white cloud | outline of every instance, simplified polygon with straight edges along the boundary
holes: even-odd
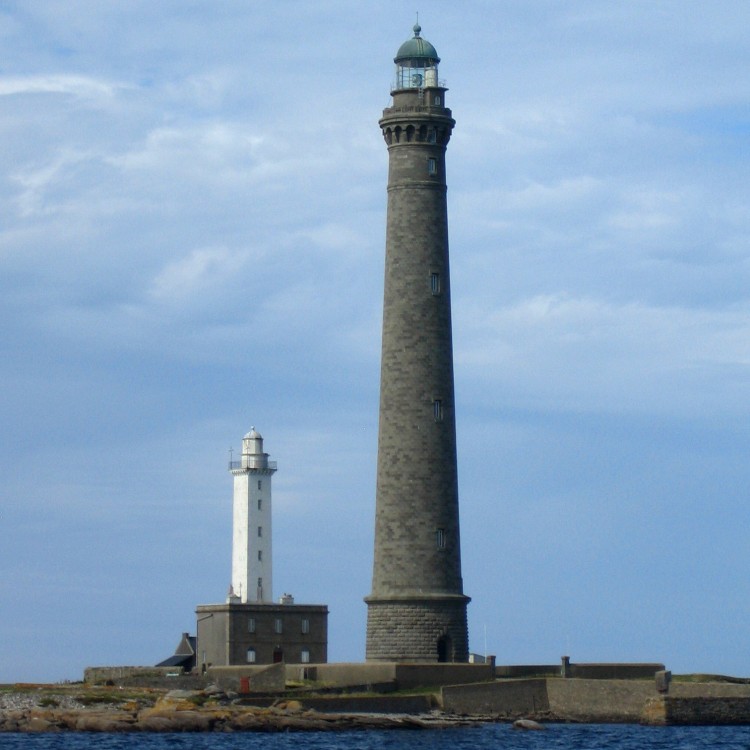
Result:
[[[49,162],[42,167],[28,166],[19,170],[11,176],[12,180],[21,186],[21,191],[16,200],[20,217],[28,218],[36,214],[52,213],[60,208],[59,203],[54,204],[47,201],[48,192],[69,176],[71,171],[79,164],[97,158],[92,152],[81,152],[66,148],[61,151]]]
[[[124,170],[149,170],[169,168],[203,176],[207,179],[217,180],[216,169],[220,169],[223,176],[249,166],[247,162],[256,160],[260,149],[268,140],[252,132],[250,128],[217,121],[206,124],[190,124],[159,127],[149,132],[140,146],[109,158],[108,162]]]
[[[545,184],[537,182],[530,182],[518,189],[504,192],[496,197],[496,205],[501,206],[505,212],[519,211],[530,211],[570,205],[585,200],[601,187],[601,181],[589,175],[581,176],[567,179],[551,184]]]
[[[621,210],[617,210],[609,217],[608,222],[615,228],[627,230],[653,230],[676,226],[680,223],[687,207],[695,204],[695,196],[660,190],[650,187],[633,186],[625,189],[620,197],[620,201],[625,204]]]
[[[29,76],[12,76],[0,77],[0,96],[6,96],[26,94],[64,94],[91,101],[112,99],[122,84],[115,84],[89,77],[72,75],[59,74],[55,75]]]
[[[362,245],[361,232],[342,223],[328,222],[300,233],[300,237],[306,237],[320,247],[338,251],[345,250],[341,260],[345,260],[347,255],[353,262],[357,256],[356,248]]]
[[[195,249],[187,256],[169,264],[159,272],[150,285],[149,294],[157,302],[187,302],[195,295],[202,294],[212,287],[218,286],[225,280],[242,271],[245,259],[238,253],[232,253],[224,247]]]
[[[495,384],[491,401],[544,402],[553,407],[692,414],[716,409],[728,414],[747,407],[737,401],[750,377],[750,309],[747,305],[715,310],[697,308],[657,307],[641,303],[618,304],[604,300],[559,294],[530,297],[514,305],[487,311],[474,306],[458,311],[457,317],[463,336],[457,340],[457,367],[463,379],[479,388],[474,397],[488,397],[487,384]]]

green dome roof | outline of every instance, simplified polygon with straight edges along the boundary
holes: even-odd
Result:
[[[402,60],[407,59],[421,58],[433,61],[439,63],[440,59],[433,45],[426,40],[420,37],[421,27],[417,24],[413,27],[414,37],[408,40],[401,45],[394,60],[397,63]]]

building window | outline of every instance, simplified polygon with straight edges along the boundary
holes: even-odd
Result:
[[[440,528],[436,530],[436,545],[438,549],[445,549],[446,545],[446,534],[444,529]]]
[[[302,621],[301,626],[301,632],[304,634],[308,634],[310,631],[310,622],[308,618],[304,618]]]
[[[282,618],[276,618],[274,622],[274,633],[279,634],[283,633],[283,625]]]
[[[434,158],[428,158],[428,175],[437,175],[437,160]]]
[[[438,106],[442,105],[441,104],[441,98],[439,95],[435,95],[434,100],[434,104]]]
[[[247,649],[246,655],[246,659],[247,663],[256,663],[256,653],[255,648],[251,647]]]
[[[433,403],[433,410],[434,420],[437,422],[443,422],[443,402],[439,399],[435,399]]]
[[[255,633],[256,631],[256,621],[254,617],[250,617],[249,619],[248,617],[248,632],[251,633]]]
[[[258,527],[257,533],[258,537],[262,537],[262,528],[263,527],[259,526]]]
[[[430,130],[429,128],[427,135],[427,139],[429,143],[436,143],[437,139],[436,129],[432,128]]]
[[[441,291],[441,281],[440,274],[436,272],[432,272],[430,280],[431,286],[431,291],[433,295],[439,295]]]
[[[310,651],[307,649],[302,649],[301,652],[301,660],[300,658],[301,663],[309,663],[310,661]]]
[[[258,550],[257,557],[258,561],[262,561],[262,550]]]
[[[258,490],[261,490],[262,484],[262,480],[258,480],[257,486]]]

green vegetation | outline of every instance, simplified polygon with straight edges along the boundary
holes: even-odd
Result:
[[[75,693],[72,697],[77,701],[86,706],[107,704],[115,705],[130,701],[136,701],[142,705],[153,705],[162,691],[155,691],[147,689],[124,689],[113,687],[100,688],[99,687],[88,690],[83,693]]]
[[[192,703],[198,707],[202,706],[208,702],[214,700],[213,696],[202,694],[204,693],[196,693],[185,699],[189,702]]]
[[[704,683],[715,682],[737,684],[750,684],[750,678],[743,678],[723,675],[696,673],[694,674],[672,675],[672,680],[676,682],[693,683]]]

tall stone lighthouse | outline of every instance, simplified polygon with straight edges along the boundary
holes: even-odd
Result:
[[[263,452],[263,437],[253,428],[243,437],[240,461],[230,463],[230,470],[233,476],[233,525],[231,597],[241,603],[272,601],[272,538],[271,479],[277,468],[277,462],[268,460],[268,454]]]
[[[445,104],[446,88],[438,76],[439,57],[433,45],[421,36],[421,27],[415,24],[413,37],[400,46],[394,61],[396,65],[391,106],[385,109],[379,123],[388,149],[389,165],[374,558],[372,592],[366,599],[368,610],[366,657],[368,661],[463,662],[468,660],[467,605],[470,599],[463,594],[461,571],[447,215],[445,152],[455,122]]]

